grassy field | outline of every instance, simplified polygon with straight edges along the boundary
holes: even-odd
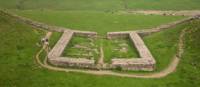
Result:
[[[140,9],[149,10],[195,10],[200,9],[200,5],[199,7],[200,1],[198,0],[123,0],[121,1],[125,1],[126,5],[127,5],[126,8],[130,10],[136,9],[137,10],[142,10]]]
[[[5,0],[0,0],[0,8],[15,9],[25,10],[36,9],[44,9],[63,10],[99,10],[108,11],[127,10],[199,10],[200,8],[200,1],[198,0],[100,0],[102,1],[96,0]]]
[[[137,53],[136,49],[132,43],[128,38],[116,38],[118,39],[106,40],[105,39],[101,40],[101,42],[103,47],[104,53],[104,61],[108,63],[111,63],[111,59],[116,58],[139,58],[139,54]]]
[[[200,74],[200,58],[199,54],[200,48],[199,44],[200,44],[199,40],[200,28],[200,21],[194,21],[180,26],[175,30],[165,31],[169,33],[168,34],[164,32],[159,33],[152,36],[146,37],[145,41],[148,42],[147,44],[155,56],[155,52],[151,43],[151,41],[158,41],[158,38],[162,37],[171,41],[174,41],[173,36],[177,36],[171,34],[177,34],[171,31],[178,31],[184,28],[188,29],[189,32],[186,34],[185,41],[185,51],[180,64],[176,72],[164,78],[156,79],[143,79],[127,78],[108,76],[99,76],[84,74],[76,73],[68,72],[70,73],[61,72],[57,72],[49,70],[42,68],[35,62],[34,57],[35,54],[38,50],[36,43],[40,41],[40,39],[45,33],[35,30],[31,30],[32,28],[22,24],[5,16],[0,15],[0,40],[1,39],[0,46],[1,44],[0,53],[0,70],[1,68],[0,75],[0,86],[3,87],[28,87],[26,86],[33,87],[46,87],[44,86],[53,87],[61,87],[65,86],[72,87],[103,87],[101,86],[108,87],[128,87],[132,86],[141,87],[191,87],[189,86],[198,87],[200,84],[199,80]],[[163,48],[161,41],[158,45]],[[166,45],[170,47],[172,45]],[[168,50],[164,53],[169,52]],[[149,39],[149,41],[146,40]],[[171,48],[172,49],[175,47]]]
[[[163,24],[178,20],[179,20],[185,17],[179,16],[168,16],[148,15],[140,15],[122,14],[112,13],[108,13],[93,11],[46,11],[32,10],[30,11],[15,11],[17,14],[25,17],[30,18],[34,20],[42,22],[53,25],[61,26],[74,29],[80,30],[84,30],[95,31],[99,33],[101,35],[105,34],[104,35],[108,32],[119,31],[124,31],[140,29],[149,28],[155,27],[160,25]]]
[[[159,71],[166,67],[168,65],[175,54],[177,50],[177,45],[179,37],[181,30],[185,28],[185,26],[181,25],[180,25],[176,27],[171,29],[172,30],[167,30],[157,33],[154,34],[146,37],[144,37],[144,41],[147,46],[152,54],[156,60],[156,62],[157,70]]]

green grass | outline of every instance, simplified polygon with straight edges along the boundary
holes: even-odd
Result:
[[[107,11],[126,10],[167,10],[191,10],[200,9],[200,4],[199,6],[200,1],[198,0],[100,0],[102,1],[98,0],[5,0],[0,0],[0,8],[13,9],[27,10],[38,9],[65,10],[102,10]]]
[[[50,45],[49,45],[52,49],[53,47],[57,42],[60,38],[62,34],[63,33],[53,32],[51,38],[49,40]]]
[[[177,16],[169,16],[149,15],[139,15],[125,14],[109,13],[93,11],[43,11],[35,10],[32,10],[28,11],[13,11],[19,15],[38,21],[43,22],[48,24],[53,25],[61,26],[74,29],[81,30],[95,31],[97,32],[101,35],[108,33],[106,32],[119,31],[124,31],[140,29],[149,28],[155,27],[160,25],[163,24],[178,20],[179,20],[185,17]]]
[[[145,43],[156,60],[156,67],[157,67],[156,71],[159,71],[166,67],[170,62],[174,55],[176,54],[177,50],[177,46],[179,38],[179,37],[181,30],[185,28],[184,24],[180,25],[179,25],[174,28],[167,30],[157,33],[153,34],[154,35],[147,36],[143,38]]]
[[[118,39],[106,40],[104,39],[100,42],[103,43],[104,57],[104,61],[108,63],[112,62],[111,61],[111,59],[116,58],[139,58],[139,56],[136,50],[136,48],[134,48],[134,46],[131,41],[127,38],[116,38]],[[119,51],[123,49],[124,47],[127,51],[128,52]]]
[[[0,40],[1,38],[0,45],[1,45],[0,50],[0,86],[3,87],[28,87],[26,86],[33,87],[64,87],[62,86],[72,87],[128,87],[132,86],[139,87],[194,87],[198,87],[200,84],[199,79],[200,81],[200,58],[199,54],[200,50],[199,42],[200,38],[199,39],[200,31],[200,21],[194,21],[177,27],[177,30],[185,28],[189,30],[194,29],[192,32],[187,33],[185,39],[186,40],[185,45],[185,51],[177,70],[175,72],[164,78],[156,79],[145,79],[127,78],[111,76],[98,76],[78,73],[74,73],[70,72],[69,73],[63,72],[59,72],[53,71],[39,67],[38,65],[34,60],[34,56],[38,49],[36,43],[40,41],[40,36],[41,38],[44,34],[39,31],[31,30],[32,28],[25,25],[19,23],[15,20],[13,20],[8,17],[0,15]],[[172,35],[177,33],[170,33],[170,37],[168,34],[165,38],[170,39]],[[150,48],[155,46],[149,46],[152,44],[147,44]],[[158,37],[154,37],[155,40]],[[155,52],[151,52],[154,54],[155,56]],[[161,48],[163,46],[160,44]],[[160,53],[159,51],[156,55]],[[165,41],[166,39],[161,40]],[[154,36],[149,36],[152,37]],[[172,41],[174,40],[169,40]],[[158,58],[161,59],[163,58]]]
[[[200,1],[198,0],[123,0],[126,2],[127,6],[126,8],[130,10],[134,9],[135,10],[142,10],[140,9],[149,10],[196,10],[200,9]]]
[[[117,10],[122,9],[121,2],[121,0],[100,0],[102,1],[94,0],[63,0],[10,0],[4,1],[6,0],[0,0],[0,6],[1,8],[14,9],[26,10],[35,9],[42,9],[65,10]]]

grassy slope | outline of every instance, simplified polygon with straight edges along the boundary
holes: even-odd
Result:
[[[144,37],[144,41],[147,46],[150,50],[152,54],[155,58],[157,63],[157,71],[159,71],[166,67],[168,65],[175,54],[177,50],[177,45],[180,33],[182,29],[186,26],[180,25],[176,27],[171,29],[172,30],[167,30],[157,33],[154,34],[146,37]]]
[[[149,28],[157,26],[163,24],[178,20],[184,17],[179,16],[171,17],[173,16],[168,16],[148,15],[150,16],[141,15],[121,14],[116,14],[108,13],[93,11],[39,11],[33,10],[31,11],[16,11],[16,13],[22,16],[24,16],[32,19],[35,20],[54,25],[61,26],[74,29],[83,30],[89,30],[98,32],[100,34],[106,34],[107,32],[116,31],[123,31],[139,29],[144,28]]]
[[[127,5],[127,8],[130,9],[135,9],[140,10],[138,9],[151,10],[193,10],[200,9],[200,1],[198,0],[123,0],[126,1]]]
[[[70,10],[101,10],[108,11],[134,9],[134,10],[138,9],[151,10],[189,10],[200,9],[200,4],[199,6],[200,1],[198,0],[5,0],[0,0],[0,8],[19,9],[25,10],[30,9],[43,9]]]
[[[0,0],[0,6],[1,8],[16,9],[26,10],[29,9],[47,9],[64,10],[117,10],[122,9],[121,2],[121,0],[100,0],[102,1],[96,0],[65,0],[10,0],[4,1],[6,0]]]
[[[109,76],[97,76],[77,73],[73,73],[57,72],[41,68],[35,63],[33,57],[37,50],[38,50],[35,43],[38,41],[43,34],[37,31],[29,30],[33,28],[18,23],[14,20],[12,20],[7,17],[0,15],[0,36],[1,41],[0,44],[1,45],[0,52],[0,70],[1,68],[0,75],[0,87],[14,87],[12,86],[20,87],[47,87],[45,86],[52,87],[61,87],[65,86],[72,87],[103,87],[101,86],[108,87],[128,87],[132,86],[141,87],[191,87],[189,86],[198,87],[200,84],[199,80],[200,74],[200,58],[199,54],[200,48],[199,44],[200,26],[200,21],[195,21],[191,23],[183,25],[180,28],[186,27],[188,29],[192,29],[197,28],[186,35],[186,43],[185,52],[180,64],[176,72],[172,74],[165,78],[157,79],[143,79],[125,78]],[[166,38],[173,38],[168,36],[166,34]],[[158,39],[155,36],[154,39]],[[152,38],[153,40],[153,35]]]

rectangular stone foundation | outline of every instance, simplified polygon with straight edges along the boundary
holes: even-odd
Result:
[[[67,46],[73,36],[74,35],[89,36],[94,36],[97,34],[94,32],[90,32],[76,31],[66,30],[68,31],[64,31],[64,32],[60,39],[59,40],[50,52],[49,51],[48,58],[48,62],[53,65],[63,67],[70,67],[74,68],[72,67],[79,68],[85,68],[94,69],[95,67],[95,60],[90,60],[86,58],[73,58],[65,57],[61,57],[61,53],[62,54],[64,50]]]
[[[149,50],[144,43],[142,39],[138,34],[137,32],[112,32],[108,33],[108,38],[110,39],[123,36],[124,38],[124,36],[128,36],[129,38],[135,46],[141,58],[132,58],[128,59],[124,58],[116,58],[112,59],[112,65],[111,63],[112,68],[119,68],[123,70],[138,70],[149,71],[153,71],[155,68],[156,61],[154,59]]]

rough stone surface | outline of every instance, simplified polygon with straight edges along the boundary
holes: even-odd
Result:
[[[56,57],[58,58],[49,59],[49,62],[54,65],[57,66],[64,67],[68,67],[83,68],[87,68],[91,69],[96,68],[93,66],[95,66],[94,62],[96,62],[94,60],[90,60],[85,58],[76,58],[62,57]]]
[[[81,31],[75,30],[73,31],[75,35],[80,36],[93,37],[97,36],[97,33],[96,32],[86,31]]]
[[[65,31],[59,40],[53,48],[48,55],[49,58],[53,58],[61,56],[61,55],[65,48],[67,46],[73,35],[73,32],[71,31]]]
[[[200,10],[188,10],[174,11],[166,11],[152,10],[139,10],[137,11],[132,11],[124,12],[122,13],[136,14],[152,15],[158,15],[169,16],[167,15],[172,16],[194,16],[200,14]]]
[[[128,37],[129,35],[129,31],[125,31],[127,32],[108,32],[107,34],[107,38],[110,39],[122,37]]]
[[[117,67],[121,67],[122,70],[140,70],[149,71],[153,71],[155,68],[155,64],[150,62],[146,59],[142,58],[135,58],[127,59],[123,58],[125,59],[112,59],[112,67],[117,68]]]

